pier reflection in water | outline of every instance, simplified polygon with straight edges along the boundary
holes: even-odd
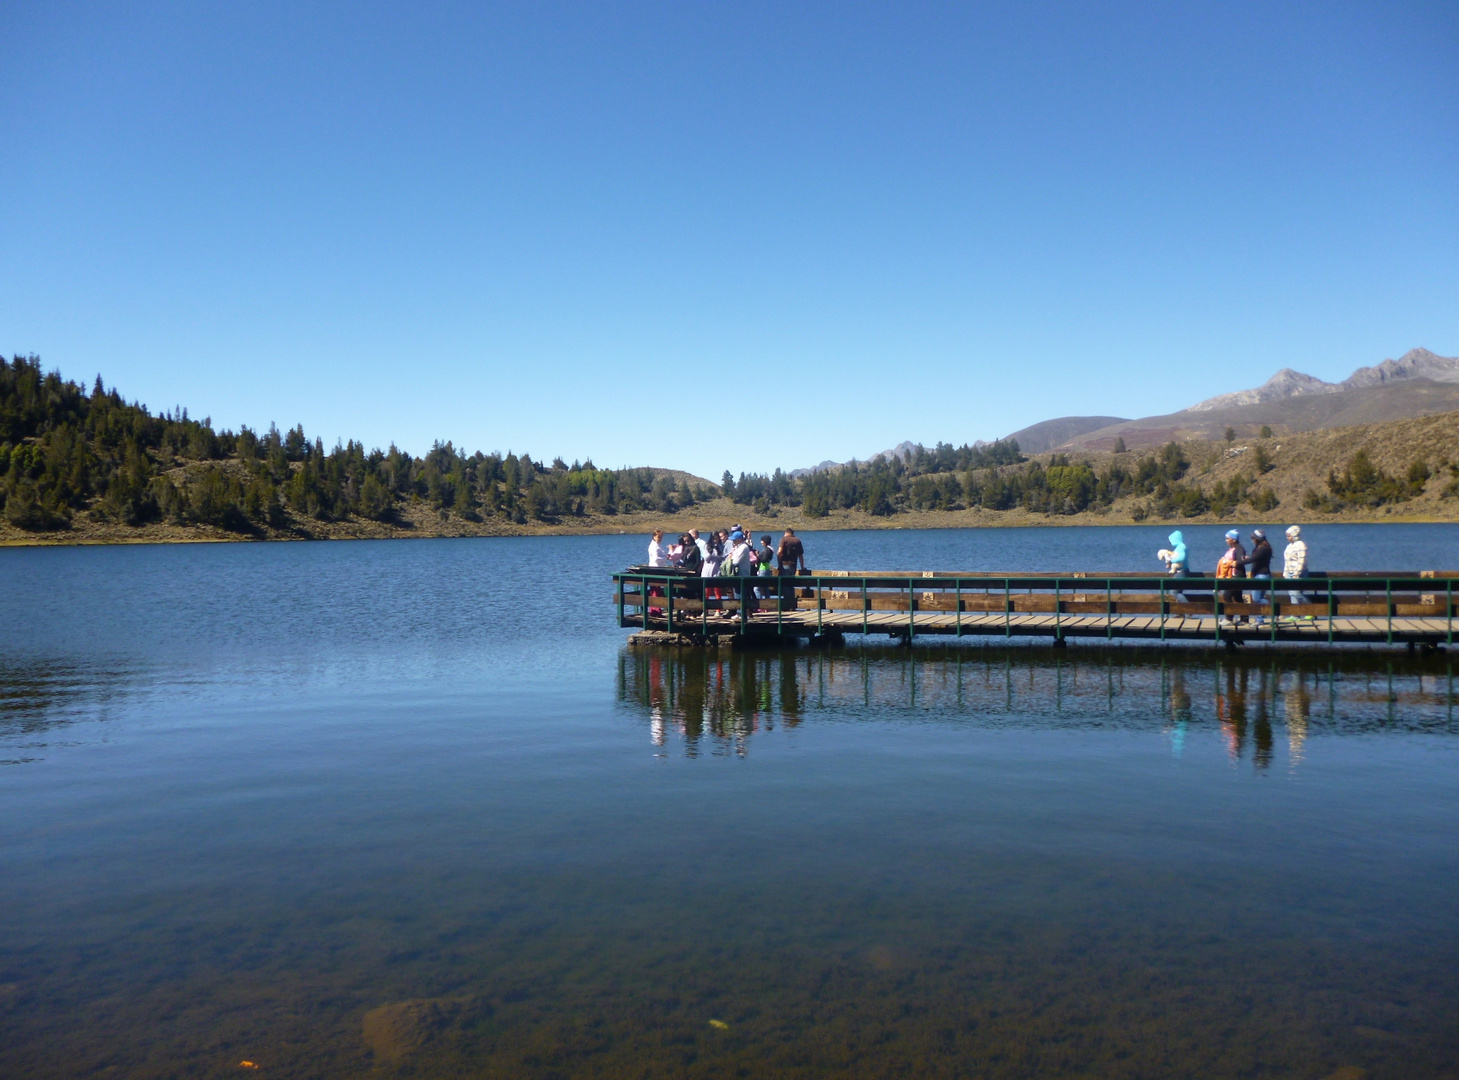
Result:
[[[1233,760],[1248,760],[1259,771],[1277,762],[1280,738],[1288,767],[1300,765],[1308,738],[1331,735],[1456,732],[1453,664],[1444,660],[1359,654],[1317,657],[1296,652],[1247,656],[1175,650],[983,648],[933,649],[864,648],[821,652],[734,653],[726,650],[634,649],[619,655],[618,700],[647,723],[652,744],[663,749],[677,743],[689,757],[707,753],[748,754],[754,734],[816,722],[928,719],[989,725],[1026,725],[1159,731],[1177,757],[1193,727],[1219,731]]]
[[[132,1077],[258,1075],[297,1077],[922,1077],[1054,1078],[1321,1077],[1360,1067],[1373,1079],[1450,1076],[1459,1057],[1459,845],[1459,728],[1445,664],[1383,652],[1245,657],[1197,650],[879,647],[777,654],[629,653],[600,596],[603,578],[642,551],[636,536],[521,540],[0,550],[0,830],[0,1077]],[[829,565],[887,565],[887,550],[926,565],[1062,565],[1095,551],[1149,559],[1143,532],[1059,530],[818,535]],[[1375,552],[1448,543],[1441,529],[1383,527]],[[520,604],[547,565],[558,583],[539,607]]]

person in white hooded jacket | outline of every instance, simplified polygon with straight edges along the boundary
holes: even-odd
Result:
[[[1284,550],[1283,576],[1289,580],[1308,576],[1308,556],[1306,544],[1301,539],[1301,531],[1299,526],[1293,525],[1286,530],[1287,545]],[[1293,606],[1312,602],[1306,595],[1296,590],[1290,590],[1289,599]]]

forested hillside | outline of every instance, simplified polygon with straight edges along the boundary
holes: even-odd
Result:
[[[388,522],[416,503],[475,522],[492,516],[519,523],[654,509],[666,513],[719,493],[679,482],[662,470],[602,470],[590,463],[534,462],[528,455],[465,453],[447,441],[420,458],[397,449],[369,451],[355,441],[326,450],[319,439],[310,440],[300,425],[288,431],[215,430],[209,419],[191,420],[185,411],[155,415],[96,380],[91,390],[43,370],[37,357],[0,361],[0,507],[8,523],[29,531],[65,530],[77,519],[135,525],[159,522],[208,525],[243,534],[262,534],[306,527],[308,522],[359,518]]]
[[[719,485],[662,469],[603,470],[590,463],[537,462],[525,454],[466,453],[447,442],[418,458],[393,446],[382,452],[353,441],[328,449],[298,426],[288,431],[220,430],[181,411],[155,415],[96,380],[90,390],[43,370],[36,357],[0,361],[0,527],[13,543],[21,537],[92,540],[499,534],[505,532],[640,530],[655,524],[683,528],[739,521],[764,529],[773,521],[807,527],[927,526],[1096,520],[1162,521],[1268,515],[1365,520],[1396,512],[1448,519],[1459,515],[1459,414],[1237,442],[1231,430],[1225,440],[1173,442],[1155,451],[1044,455],[1031,461],[1013,440],[955,448],[947,443],[801,476],[724,473]]]
[[[1282,504],[1268,475],[1276,469],[1278,442],[1269,436],[1236,447],[1233,435],[1223,442],[1168,443],[1157,451],[1135,454],[1118,445],[1113,453],[1081,455],[1049,454],[1042,461],[1025,459],[1014,440],[957,449],[943,442],[930,451],[918,444],[906,458],[880,458],[793,480],[778,470],[772,476],[742,475],[736,482],[727,473],[722,484],[727,496],[763,512],[782,506],[798,506],[805,518],[818,519],[838,510],[857,510],[877,518],[918,511],[1015,510],[1056,517],[1108,513],[1118,503],[1134,521],[1225,516],[1244,506],[1261,514]],[[1306,510],[1329,514],[1401,503],[1422,494],[1433,477],[1442,475],[1444,496],[1459,496],[1459,462],[1416,445],[1417,453],[1396,473],[1386,472],[1360,447],[1323,478],[1311,478],[1297,503]],[[1298,508],[1288,496],[1288,511]]]

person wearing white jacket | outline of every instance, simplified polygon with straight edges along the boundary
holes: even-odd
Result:
[[[1307,547],[1301,539],[1301,531],[1299,526],[1293,525],[1286,530],[1287,545],[1284,551],[1283,577],[1290,579],[1300,578],[1308,576]],[[1290,602],[1294,605],[1312,603],[1306,595],[1296,590],[1290,590],[1289,595]],[[1311,615],[1303,618],[1312,619]]]
[[[648,565],[654,568],[665,568],[672,565],[668,546],[663,543],[664,533],[663,529],[656,529],[653,533],[648,549],[649,560]]]

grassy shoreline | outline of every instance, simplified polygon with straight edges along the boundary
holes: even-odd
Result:
[[[1258,521],[1308,525],[1325,523],[1430,524],[1459,522],[1459,500],[1420,500],[1368,510],[1326,514],[1303,510],[1257,512],[1246,506],[1222,518],[1209,513],[1193,517],[1135,519],[1128,510],[1068,515],[1047,515],[1018,510],[911,511],[880,518],[857,511],[834,511],[824,517],[809,518],[797,508],[783,508],[776,514],[761,514],[722,498],[671,514],[643,512],[560,522],[519,525],[505,520],[471,520],[415,506],[396,524],[353,519],[336,522],[291,519],[286,528],[244,535],[209,526],[156,523],[138,527],[82,521],[69,529],[31,534],[7,525],[0,527],[0,547],[62,546],[188,543],[272,542],[337,540],[647,534],[659,526],[673,535],[691,528],[722,528],[738,522],[754,532],[776,536],[788,526],[798,532],[1141,525],[1161,528]]]

